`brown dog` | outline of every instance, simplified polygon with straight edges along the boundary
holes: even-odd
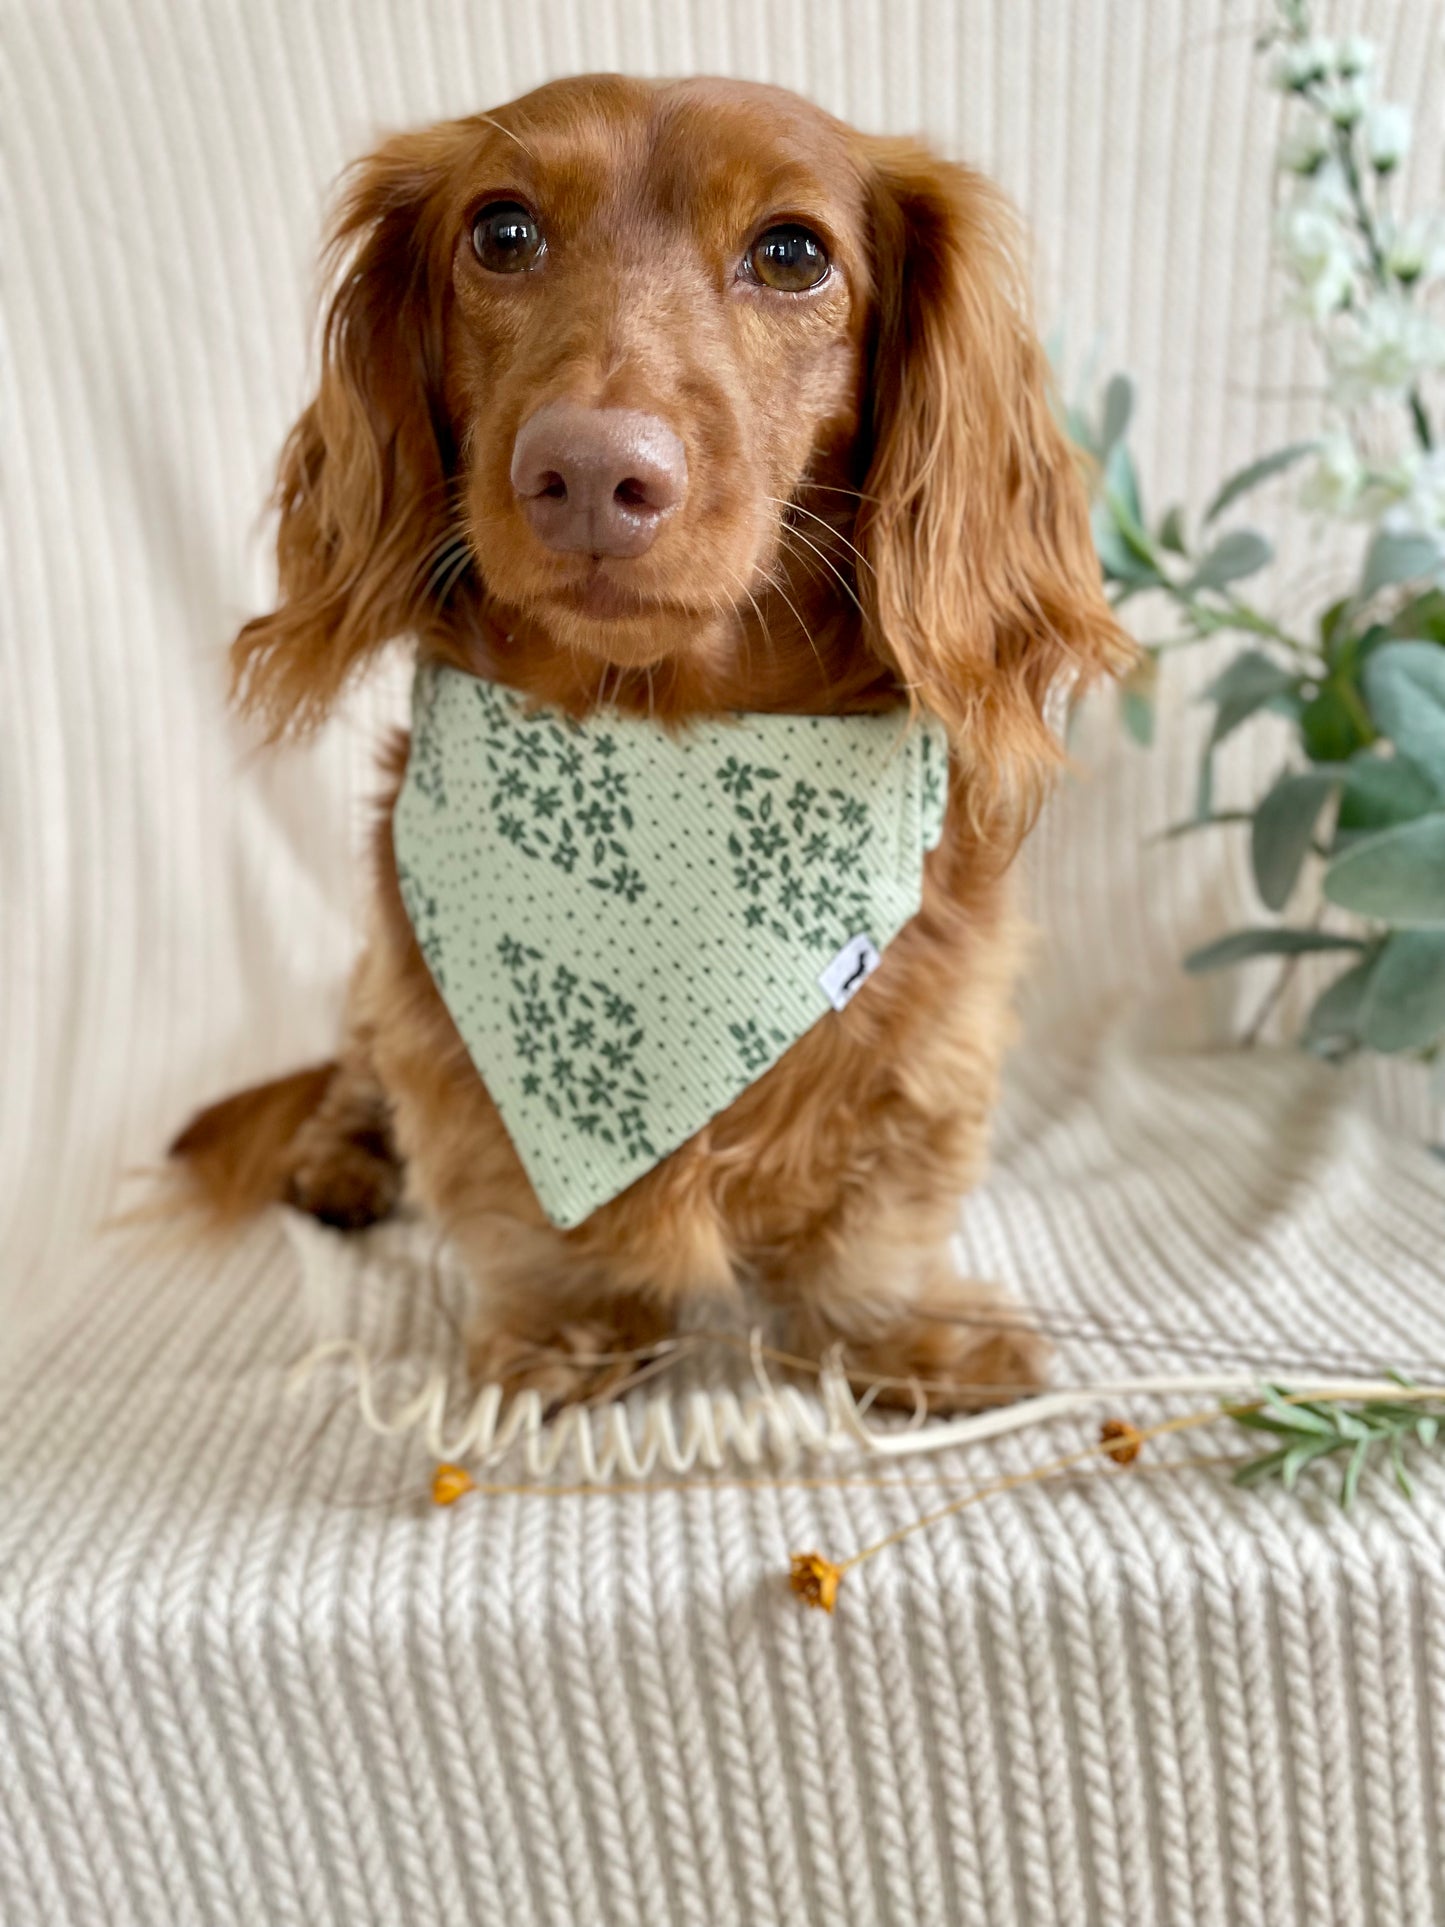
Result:
[[[480,1289],[471,1360],[477,1373],[565,1398],[595,1382],[596,1354],[646,1345],[668,1329],[684,1299],[752,1287],[785,1311],[796,1350],[842,1342],[859,1372],[934,1380],[942,1403],[1037,1377],[1033,1342],[987,1323],[998,1294],[956,1278],[946,1248],[959,1196],[979,1175],[1021,947],[1005,874],[1059,756],[1043,711],[1051,688],[1123,666],[1129,650],[1101,593],[1082,484],[1052,411],[1003,202],[980,177],[906,142],[865,138],[790,93],[757,85],[595,78],[563,80],[500,110],[395,138],[355,169],[334,235],[341,280],[327,321],[320,390],[291,435],[280,470],[280,607],[244,628],[233,649],[240,699],[278,734],[320,722],[352,676],[393,638],[581,715],[602,701],[668,723],[738,709],[826,713],[919,705],[948,726],[952,769],[945,837],[927,864],[923,905],[848,1009],[827,1015],[707,1127],[573,1231],[550,1226],[422,959],[400,899],[388,817],[378,837],[375,910],[339,1061],[228,1100],[195,1119],[174,1147],[222,1217],[284,1197],[334,1224],[360,1226],[391,1209],[401,1178],[464,1250]]]

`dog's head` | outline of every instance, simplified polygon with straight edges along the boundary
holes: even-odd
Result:
[[[339,283],[326,321],[320,389],[287,443],[280,479],[280,608],[243,629],[235,650],[242,692],[279,730],[320,717],[361,660],[399,633],[565,702],[599,688],[677,713],[702,706],[833,708],[907,695],[949,723],[964,767],[1024,792],[1055,756],[1042,705],[1058,676],[1116,666],[1125,648],[1101,594],[1080,478],[1049,405],[1045,363],[1031,328],[1007,209],[986,181],[909,143],[865,138],[786,91],[731,82],[651,83],[608,76],[553,83],[501,110],[395,138],[353,171],[334,231]]]

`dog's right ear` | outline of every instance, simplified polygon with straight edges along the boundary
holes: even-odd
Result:
[[[354,168],[345,183],[327,252],[338,283],[324,324],[319,389],[286,440],[277,478],[279,606],[244,626],[232,646],[233,690],[242,709],[262,716],[272,738],[304,731],[322,720],[355,670],[378,649],[421,622],[428,575],[449,538],[454,447],[443,401],[443,359],[450,280],[444,187],[463,130],[444,126],[396,137]]]

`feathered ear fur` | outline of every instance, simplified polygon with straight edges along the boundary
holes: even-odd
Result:
[[[294,427],[282,452],[277,483],[279,604],[275,611],[245,625],[232,647],[233,686],[242,707],[263,716],[273,737],[310,728],[324,717],[355,670],[387,642],[423,621],[427,575],[447,541],[454,449],[442,399],[448,240],[437,192],[454,160],[458,130],[443,126],[396,138],[354,168],[344,188],[327,253],[338,284],[324,325],[319,390]]]
[[[1085,482],[1050,404],[1047,362],[1032,328],[1012,213],[998,191],[967,168],[944,163],[910,142],[874,141],[866,149],[871,166],[876,318],[871,367],[871,456],[857,538],[871,568],[863,577],[876,637],[922,705],[948,724],[976,830],[1007,850],[1029,824],[1061,753],[1044,708],[1053,685],[1126,667],[1132,652],[1104,597],[1090,532]]]

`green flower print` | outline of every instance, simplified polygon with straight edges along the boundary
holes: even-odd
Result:
[[[874,832],[867,803],[835,787],[825,792],[801,779],[786,787],[779,771],[728,756],[715,768],[716,781],[730,801],[737,827],[728,834],[728,850],[733,859],[732,883],[748,901],[742,911],[747,928],[767,928],[779,938],[793,937],[813,952],[836,950],[868,917],[870,879],[865,852]]]
[[[921,744],[922,767],[922,805],[925,819],[937,820],[944,801],[946,781],[946,759],[940,755],[934,739],[924,731]]]
[[[646,1120],[647,1081],[636,1060],[646,1032],[637,1025],[635,1008],[602,979],[585,980],[561,962],[550,966],[541,950],[507,934],[498,941],[497,952],[514,996],[506,1008],[518,1057],[529,1066],[520,1086],[522,1095],[583,1133],[626,1151],[632,1159],[654,1161],[658,1154],[649,1137]]]
[[[764,1068],[788,1040],[784,1032],[772,1027],[764,1033],[755,1018],[750,1017],[745,1020],[730,1024],[728,1028],[738,1052],[742,1068],[751,1074]]]
[[[549,862],[567,875],[591,870],[588,882],[631,903],[647,887],[623,837],[634,828],[627,773],[611,765],[619,747],[611,735],[600,736],[592,742],[593,756],[604,760],[589,773],[573,724],[548,718],[520,727],[514,712],[523,700],[486,683],[474,687],[484,716],[483,756],[493,783],[489,804],[496,813],[498,833],[527,859]]]
[[[439,907],[435,897],[425,890],[404,864],[398,861],[397,870],[400,889],[419,948],[436,985],[445,995],[446,983],[442,957],[442,941],[438,923]]]
[[[441,735],[432,722],[438,697],[436,683],[427,680],[422,686],[420,706],[410,744],[408,762],[408,774],[417,791],[439,812],[447,803]]]

